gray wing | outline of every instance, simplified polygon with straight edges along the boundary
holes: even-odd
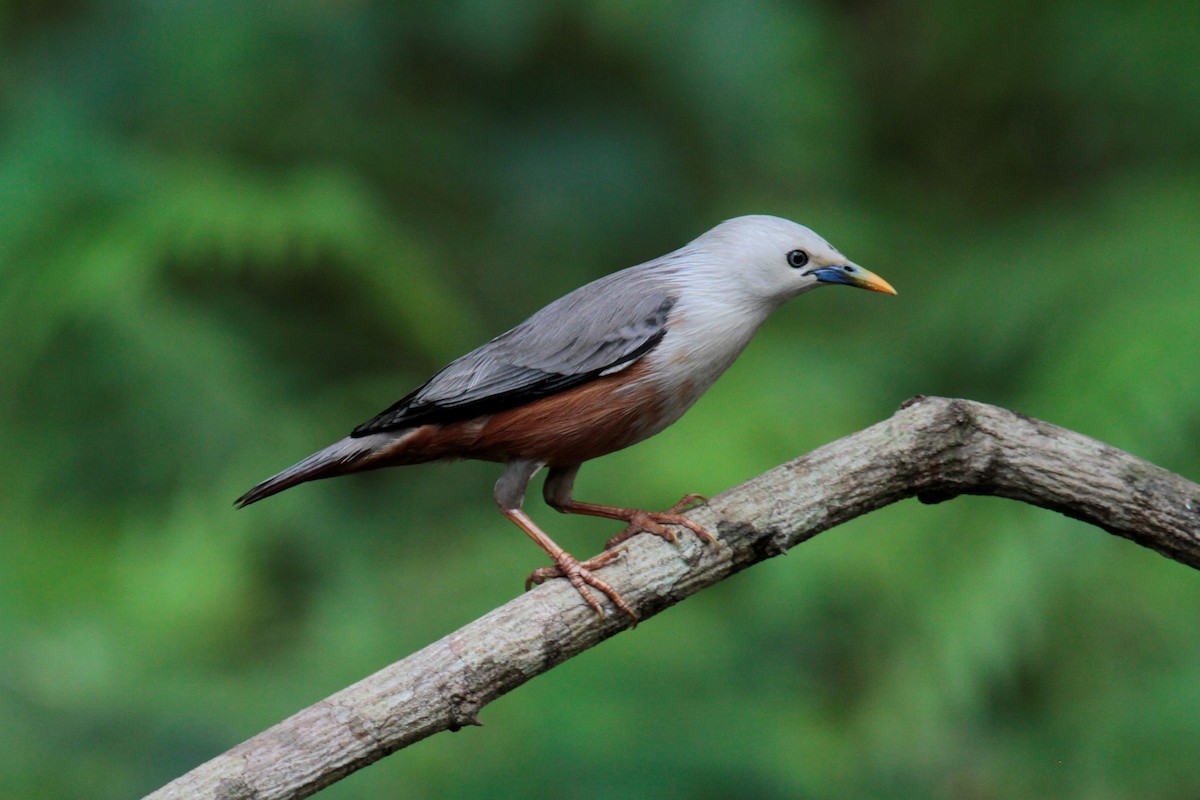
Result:
[[[448,365],[418,389],[352,432],[353,437],[425,424],[450,422],[502,410],[553,394],[625,368],[652,350],[667,333],[666,324],[677,297],[644,265],[606,276],[574,291],[543,308],[521,324]]]

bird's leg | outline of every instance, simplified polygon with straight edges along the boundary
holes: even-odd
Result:
[[[570,467],[557,467],[550,470],[544,485],[544,497],[548,505],[560,512],[603,517],[628,522],[626,529],[606,543],[606,551],[611,550],[638,533],[645,532],[656,535],[672,543],[677,543],[676,534],[666,525],[677,525],[687,528],[703,541],[714,545],[718,542],[706,529],[684,516],[681,512],[708,501],[702,495],[688,494],[668,510],[656,512],[639,509],[596,504],[577,501],[572,498],[573,484],[579,465]]]
[[[526,590],[549,579],[563,577],[568,579],[588,605],[600,616],[604,616],[603,606],[586,587],[590,586],[607,596],[619,610],[636,623],[640,618],[609,583],[594,575],[593,571],[619,556],[623,551],[610,549],[596,557],[582,562],[564,550],[536,525],[522,509],[524,490],[532,476],[544,465],[537,462],[511,462],[495,486],[495,497],[502,513],[534,540],[555,561],[555,566],[536,569],[526,579]]]
[[[555,566],[535,569],[526,579],[526,590],[549,579],[560,577],[567,578],[583,598],[600,616],[604,616],[603,606],[585,587],[590,586],[598,590],[608,597],[618,609],[637,623],[639,617],[610,584],[592,572],[622,554],[622,550],[609,550],[592,559],[581,562],[565,551],[536,526],[522,510],[502,509],[503,513],[523,530],[548,553],[555,562]]]

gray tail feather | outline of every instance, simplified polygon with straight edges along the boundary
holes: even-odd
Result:
[[[263,481],[238,498],[233,504],[241,508],[304,482],[344,474],[361,468],[360,462],[377,452],[381,445],[395,440],[395,434],[358,437],[347,437],[306,458],[285,470]]]

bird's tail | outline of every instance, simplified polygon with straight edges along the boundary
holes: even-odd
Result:
[[[235,505],[241,508],[301,483],[313,480],[345,474],[366,468],[370,458],[396,439],[395,434],[377,434],[360,437],[346,437],[258,484],[236,500]]]

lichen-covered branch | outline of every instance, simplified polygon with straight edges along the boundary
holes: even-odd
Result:
[[[1062,428],[989,405],[956,399],[914,398],[889,419],[809,453],[713,498],[709,506],[688,513],[695,521],[720,534],[716,549],[685,535],[675,547],[654,536],[634,537],[625,556],[604,568],[604,575],[644,619],[748,566],[785,551],[827,529],[898,500],[915,496],[925,502],[941,502],[962,494],[991,495],[1021,500],[1077,518],[1200,569],[1200,486],[1106,444]],[[627,617],[613,612],[599,619],[565,580],[554,580],[517,598],[437,642],[281,722],[153,793],[151,798],[301,798],[354,771],[427,736],[474,723],[481,707],[539,674],[630,626]]]

